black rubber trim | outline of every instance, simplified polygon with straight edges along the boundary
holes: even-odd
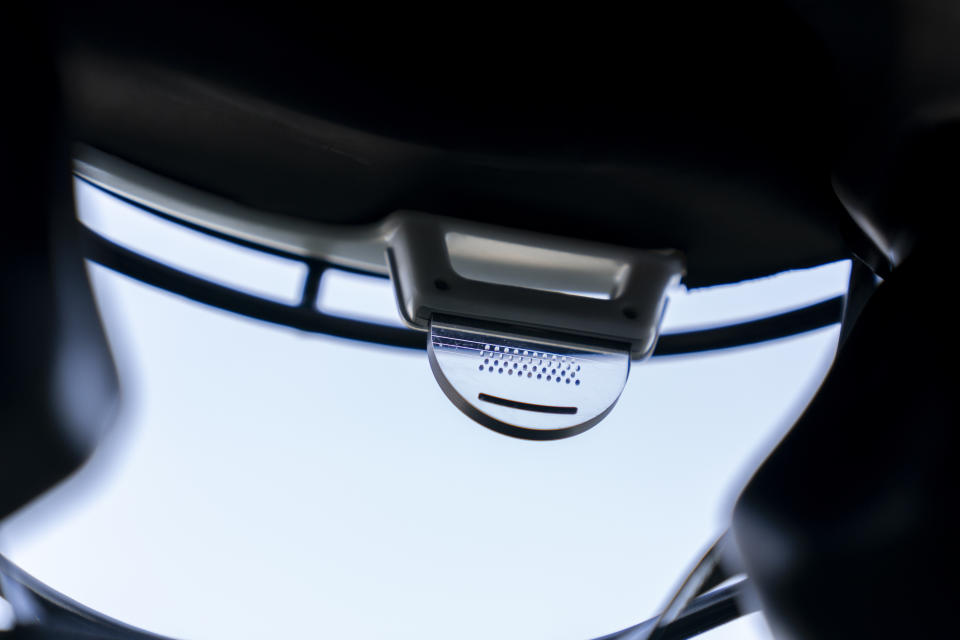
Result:
[[[318,259],[297,254],[254,242],[224,233],[172,215],[144,204],[96,183],[74,172],[74,177],[85,184],[117,200],[171,223],[220,240],[239,245],[252,250],[306,263],[312,270],[315,266],[328,267],[334,267],[339,270],[384,279],[390,279],[386,274],[374,273],[346,265],[334,264]]]
[[[77,602],[46,585],[24,571],[0,554],[0,592],[13,608],[17,620],[25,620],[9,631],[0,631],[0,638],[50,640],[86,638],[104,640],[171,640],[166,636],[162,636],[132,626],[100,613]]]
[[[694,598],[678,617],[672,622],[658,630],[657,640],[684,640],[705,632],[753,612],[758,609],[744,606],[744,602],[750,601],[742,596],[747,579],[719,588]],[[658,619],[656,616],[634,626],[594,639],[597,640],[645,640]]]
[[[30,622],[27,626],[19,625],[9,632],[0,632],[0,638],[14,638],[25,637],[48,640],[70,637],[99,638],[113,640],[165,640],[169,639],[112,619],[73,600],[47,586],[0,555],[0,593],[6,596],[18,615],[28,614]],[[660,629],[660,640],[683,640],[704,632],[751,612],[742,608],[745,580],[695,597],[675,621]],[[644,638],[659,618],[655,617],[628,628],[595,640],[638,640]],[[18,606],[26,609],[17,611]]]
[[[426,337],[423,332],[323,314],[306,301],[316,292],[305,291],[304,302],[298,306],[289,306],[240,292],[167,266],[117,245],[82,225],[78,225],[85,256],[92,261],[140,281],[202,303],[249,317],[306,331],[404,348],[426,349]],[[763,319],[704,330],[661,335],[653,357],[686,354],[747,345],[781,338],[821,328],[839,322],[842,316],[844,297],[839,296],[810,306]],[[303,260],[310,268],[310,284],[319,280],[319,275],[326,267],[341,267],[320,262]]]
[[[664,356],[686,354],[748,345],[778,339],[822,328],[841,321],[844,307],[844,296],[838,296],[818,303],[791,311],[757,320],[703,330],[678,333],[669,333],[661,335],[653,356]]]
[[[195,301],[255,319],[282,325],[309,332],[318,333],[392,346],[425,350],[425,334],[417,331],[327,315],[315,309],[312,304],[285,305],[231,289],[167,266],[119,246],[91,231],[85,227],[81,227],[80,235],[85,255],[89,260],[147,284],[160,288]]]

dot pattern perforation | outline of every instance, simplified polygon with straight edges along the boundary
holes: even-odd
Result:
[[[431,368],[444,393],[463,412],[477,422],[491,429],[514,437],[537,440],[548,440],[570,437],[594,426],[612,409],[624,387],[630,368],[630,356],[627,350],[569,341],[565,336],[527,336],[506,331],[483,331],[474,326],[457,325],[447,321],[432,321],[428,353]]]
[[[441,340],[434,339],[434,348],[454,349],[462,353],[466,351],[476,355],[478,372],[501,376],[509,376],[521,381],[542,384],[562,384],[578,387],[583,384],[582,365],[578,358],[562,354],[466,340],[446,338]]]

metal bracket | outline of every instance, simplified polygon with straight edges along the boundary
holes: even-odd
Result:
[[[481,224],[422,213],[401,211],[390,214],[392,232],[387,238],[387,263],[396,289],[401,315],[410,326],[427,331],[432,317],[441,315],[626,344],[633,360],[648,357],[655,347],[669,287],[679,284],[685,268],[683,255],[677,250],[639,250]]]

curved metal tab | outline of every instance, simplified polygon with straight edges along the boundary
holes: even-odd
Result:
[[[567,340],[523,335],[509,331],[491,330],[450,321],[431,321],[428,352],[431,369],[447,397],[467,415],[484,426],[503,434],[525,439],[546,440],[565,438],[582,433],[599,422],[610,412],[623,390],[630,368],[630,353],[626,344],[622,349],[578,343]]]

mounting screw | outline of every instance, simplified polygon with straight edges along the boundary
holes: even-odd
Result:
[[[632,320],[636,319],[638,314],[634,308],[630,307],[625,307],[622,311],[624,316],[628,319]]]
[[[442,279],[438,278],[434,280],[434,284],[436,288],[441,291],[445,291],[450,288],[448,283]]]

